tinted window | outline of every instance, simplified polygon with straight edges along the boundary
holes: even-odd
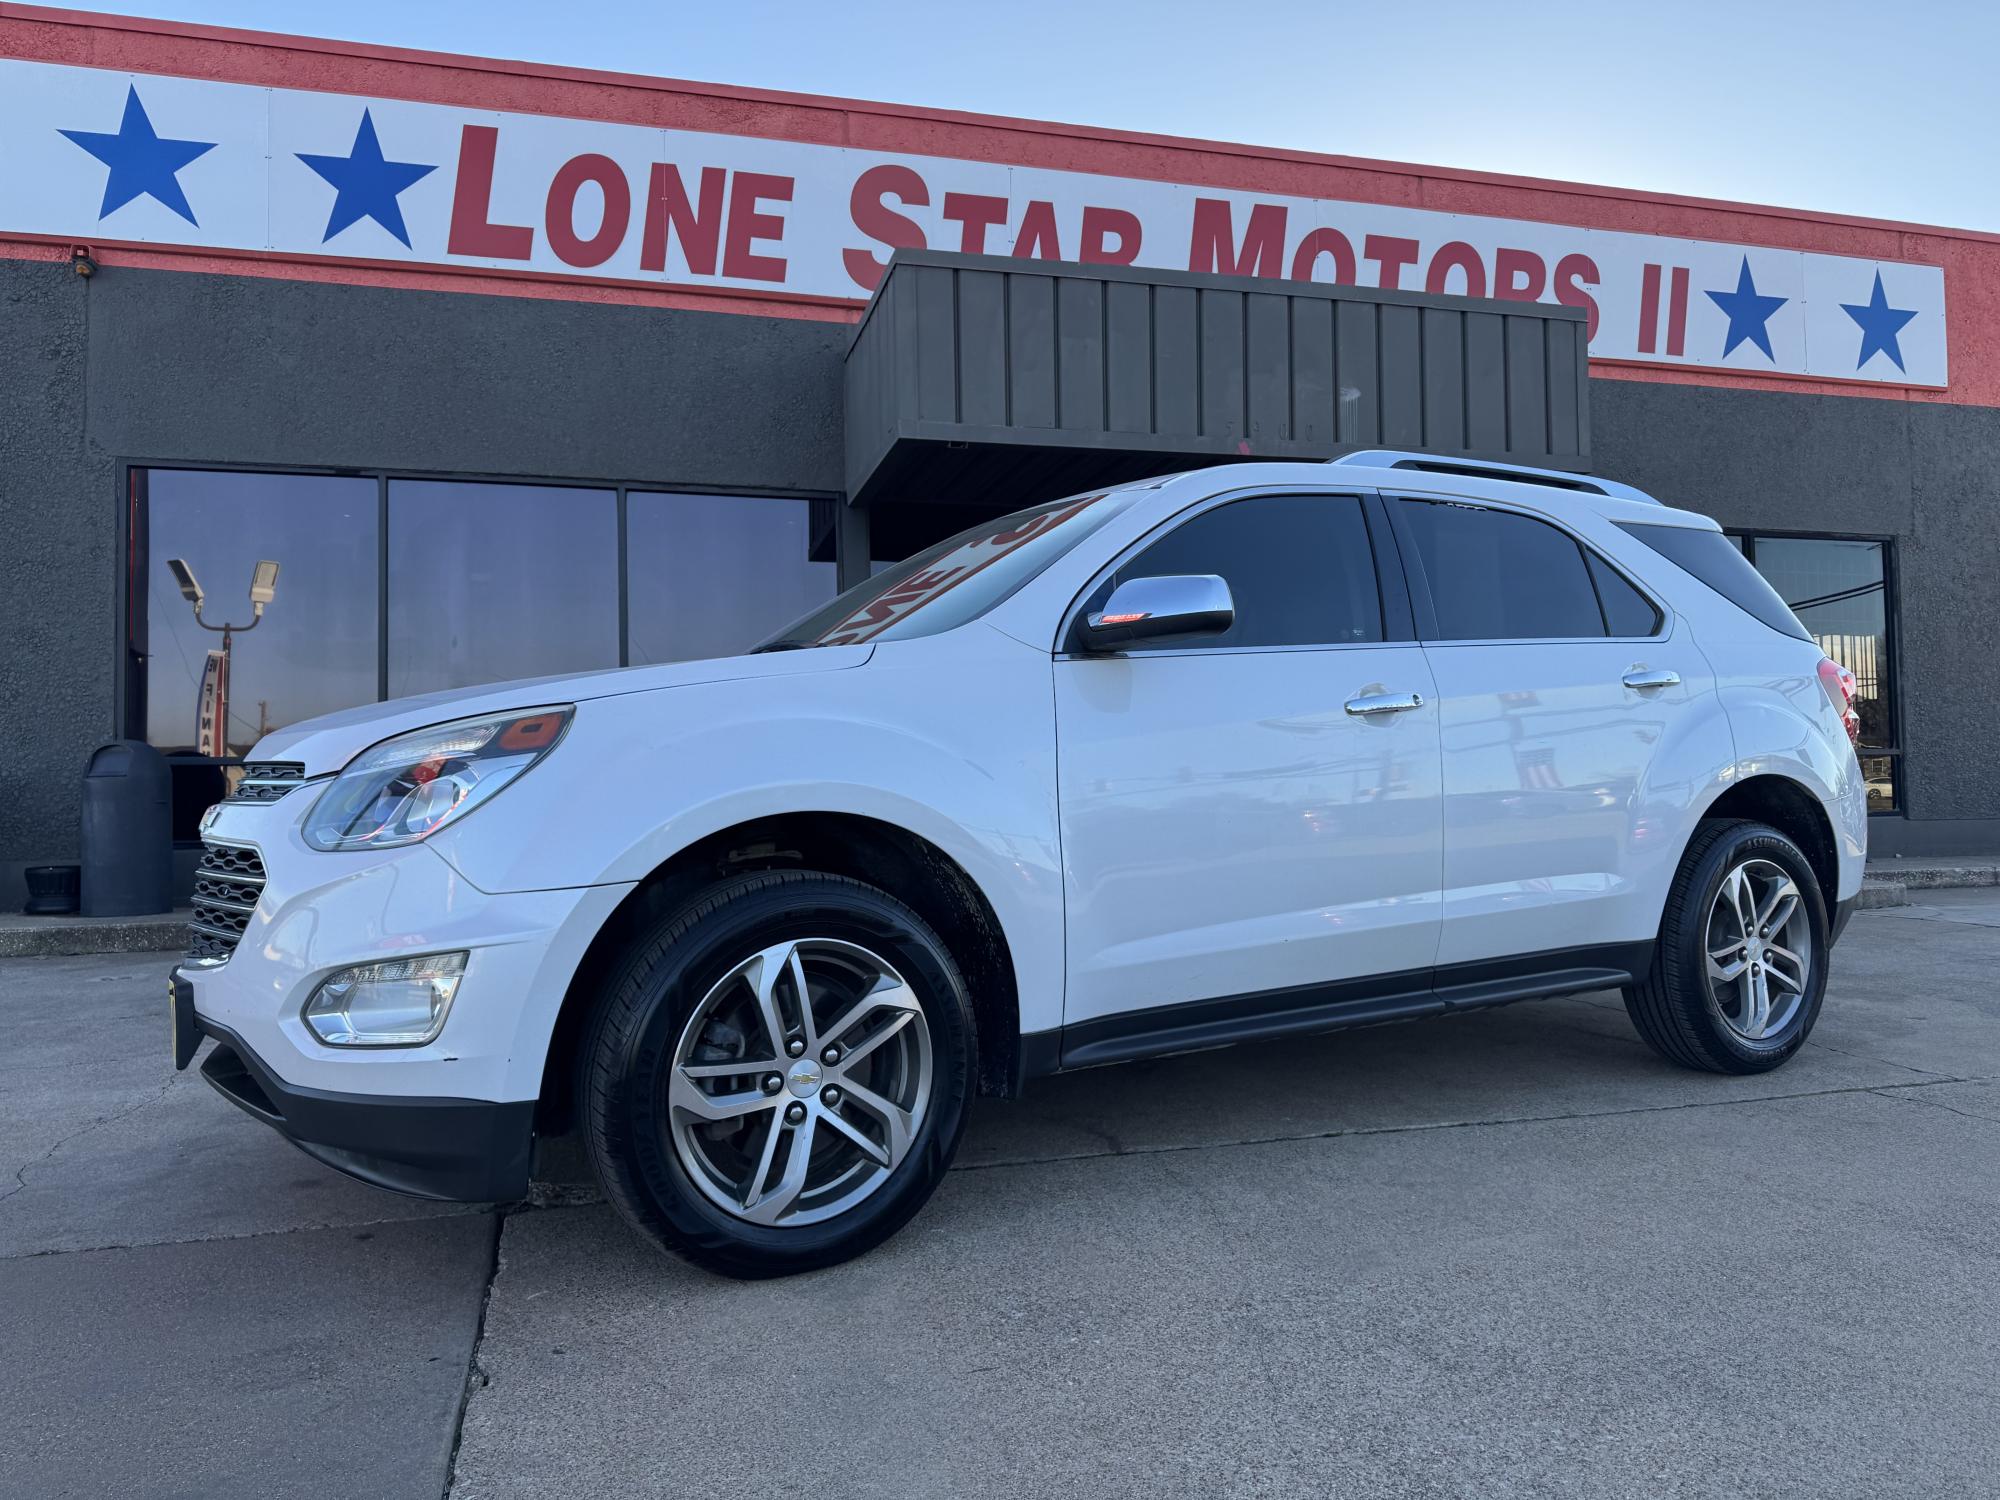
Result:
[[[1566,533],[1542,521],[1509,512],[1444,503],[1401,501],[1400,505],[1426,575],[1437,620],[1438,640],[1556,639],[1605,635],[1604,623],[1581,549]]]
[[[1115,586],[1131,578],[1194,574],[1219,574],[1231,588],[1236,615],[1230,631],[1192,641],[1135,642],[1130,650],[1313,645],[1382,641],[1382,617],[1367,529],[1360,501],[1344,496],[1266,496],[1227,503],[1193,517],[1147,548],[1096,590],[1087,610],[1097,610]]]
[[[616,496],[612,491],[465,482],[392,481],[389,488],[389,697],[483,683],[619,665]]]
[[[1766,625],[1785,634],[1802,639],[1813,639],[1777,594],[1739,550],[1739,545],[1717,532],[1702,529],[1638,523],[1619,523],[1621,528]]]
[[[1596,586],[1607,629],[1611,636],[1645,636],[1653,634],[1662,621],[1656,607],[1619,573],[1601,558],[1586,549],[1586,556],[1592,580]]]
[[[812,505],[805,500],[635,492],[628,495],[627,538],[629,661],[637,665],[726,656],[745,651],[792,619],[826,604],[836,593],[835,567],[829,538],[818,561],[813,558]]]

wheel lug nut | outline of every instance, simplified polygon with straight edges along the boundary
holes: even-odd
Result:
[[[823,1061],[829,1065],[836,1064],[842,1055],[839,1046],[828,1046],[823,1053]]]
[[[762,1082],[763,1090],[767,1093],[776,1093],[782,1086],[783,1080],[781,1075],[774,1073],[765,1076]]]
[[[797,1124],[803,1121],[806,1115],[806,1109],[802,1103],[794,1102],[786,1108],[786,1118],[789,1123]]]
[[[787,1044],[788,1055],[795,1057],[799,1056],[805,1051],[805,1044],[802,1040],[795,1038]]]
[[[823,1101],[829,1106],[837,1105],[841,1097],[841,1090],[837,1087],[828,1087],[822,1091]]]

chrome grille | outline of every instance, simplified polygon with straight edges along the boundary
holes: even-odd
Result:
[[[212,964],[225,961],[234,950],[249,922],[265,883],[265,872],[259,851],[245,845],[205,842],[195,877],[189,960]]]
[[[233,802],[247,802],[266,803],[278,800],[305,780],[305,766],[297,762],[247,762],[243,768],[243,775],[225,800]]]

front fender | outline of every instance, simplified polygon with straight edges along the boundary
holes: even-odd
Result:
[[[976,624],[937,638],[883,644],[869,665],[845,672],[705,684],[582,702],[565,742],[543,765],[432,842],[439,853],[480,890],[502,892],[637,882],[701,839],[745,822],[791,813],[846,813],[892,824],[932,843],[961,866],[990,902],[1012,953],[1024,1032],[1061,1024],[1063,913],[1056,810],[1055,751],[1050,657]]]

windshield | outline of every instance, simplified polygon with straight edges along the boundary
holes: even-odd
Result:
[[[755,648],[764,651],[851,644],[938,634],[978,617],[1016,590],[1129,505],[1138,487],[1078,496],[1027,509],[972,527],[856,585]]]

